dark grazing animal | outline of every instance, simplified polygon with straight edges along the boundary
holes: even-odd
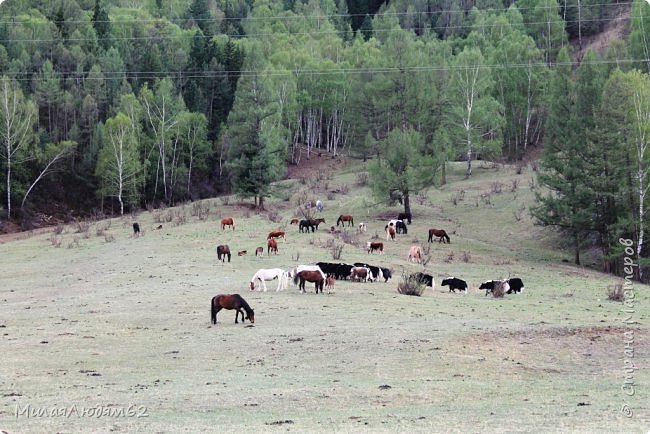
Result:
[[[257,247],[255,251],[255,256],[263,256],[263,247],[259,246],[261,247]]]
[[[325,219],[323,218],[318,218],[316,219],[304,219],[299,222],[299,232],[309,232],[310,228],[312,232],[316,232],[315,231],[321,223],[325,223]]]
[[[267,240],[267,254],[269,254],[273,251],[277,256],[278,249],[277,242],[274,238],[270,238],[268,239]]]
[[[448,235],[445,230],[439,229],[429,229],[428,234],[428,242],[433,242],[433,236],[438,237],[438,242],[443,242],[450,243],[450,239]]]
[[[466,281],[454,277],[450,277],[442,280],[441,286],[449,286],[449,292],[455,292],[456,288],[460,291],[464,290],[466,293],[468,290],[468,286]]]
[[[411,274],[408,279],[414,279],[421,283],[433,288],[435,284],[435,281],[432,275],[420,272],[416,272],[418,273]]]
[[[225,229],[226,226],[230,226],[233,230],[235,230],[235,226],[234,221],[232,218],[224,218],[221,220],[221,224],[222,230],[226,230]]]
[[[305,294],[305,282],[309,281],[315,283],[315,290],[318,295],[319,288],[322,295],[325,280],[321,271],[304,270],[295,274],[294,279],[294,284],[299,284],[299,289]]]
[[[482,283],[479,287],[480,290],[485,289],[486,291],[486,296],[490,293],[494,293],[497,284],[503,283],[505,285],[503,289],[504,291],[505,292],[510,293],[510,288],[507,281],[505,280],[490,280]]]
[[[297,218],[293,218],[290,220],[290,224],[297,224],[299,223],[299,219]]]
[[[236,311],[235,323],[238,323],[238,317],[241,312],[242,323],[245,323],[245,319],[249,319],[251,323],[254,323],[254,311],[244,299],[238,294],[221,294],[213,297],[211,301],[211,319],[213,324],[217,324],[217,313],[222,309],[232,310],[235,309]],[[245,317],[242,309],[247,313]]]
[[[521,291],[524,287],[524,285],[523,281],[519,278],[511,278],[507,280],[510,289],[506,291],[509,295],[512,292],[516,293]]]
[[[395,225],[395,227],[397,234],[407,234],[408,232],[408,230],[406,225],[403,220],[398,220]]]
[[[221,245],[217,246],[217,256],[219,261],[225,262],[226,257],[226,255],[229,263],[231,258],[231,253],[228,245]]]
[[[350,280],[356,280],[360,282],[362,281],[367,282],[368,280],[373,281],[372,271],[366,267],[356,267],[356,266],[351,269]]]
[[[338,227],[340,222],[341,226],[345,226],[345,222],[348,222],[348,226],[352,226],[354,225],[353,216],[351,215],[340,215],[337,221],[337,225]]]
[[[242,256],[247,255],[247,251],[245,250],[241,251],[239,251],[238,254],[238,256]]]
[[[382,274],[384,277],[385,282],[388,282],[389,279],[392,278],[392,271],[389,269],[384,267],[380,267]]]
[[[133,234],[136,238],[137,237],[140,235],[140,228],[139,223],[135,222],[133,224]]]
[[[412,222],[412,216],[410,212],[408,213],[399,213],[398,217],[396,218],[399,220],[407,220],[408,224],[411,224]]]

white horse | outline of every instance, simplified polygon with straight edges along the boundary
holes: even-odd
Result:
[[[316,207],[319,212],[322,212],[324,208],[323,202],[321,200],[317,200],[316,203]]]
[[[259,269],[254,275],[249,282],[251,291],[255,290],[256,281],[260,282],[264,292],[268,291],[265,282],[266,281],[270,281],[278,278],[278,284],[276,292],[288,288],[288,279],[289,275],[285,270],[278,268],[273,269]]]
[[[366,232],[367,230],[367,224],[364,222],[360,222],[358,226],[358,232]]]
[[[318,265],[299,265],[288,272],[288,277],[290,278],[294,278],[299,272],[304,271],[319,271],[324,279],[328,278],[327,277],[326,275]]]

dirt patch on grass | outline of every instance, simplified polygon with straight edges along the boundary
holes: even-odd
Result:
[[[629,328],[617,326],[593,327],[557,327],[541,329],[531,329],[514,331],[500,330],[463,337],[453,341],[467,353],[477,355],[480,361],[491,359],[499,363],[511,364],[513,370],[518,368],[524,371],[535,371],[551,373],[601,373],[621,369],[618,360],[624,357],[625,344],[633,335],[635,357],[638,361],[641,355],[647,355],[650,349],[650,330],[643,328]]]

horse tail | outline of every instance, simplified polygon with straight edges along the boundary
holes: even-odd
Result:
[[[294,285],[297,285],[299,281],[299,274],[301,273],[295,273],[293,280]]]
[[[211,320],[213,324],[216,324],[216,317],[217,311],[216,313],[215,298],[217,297],[214,297],[211,302]]]

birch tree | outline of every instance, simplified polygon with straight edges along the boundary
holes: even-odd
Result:
[[[141,166],[139,160],[139,150],[133,134],[132,126],[127,116],[119,112],[115,117],[108,119],[105,126],[106,139],[100,152],[96,170],[96,174],[101,180],[101,186],[98,192],[104,197],[111,196],[116,198],[120,206],[120,214],[123,215],[125,202],[129,204],[137,203],[139,196],[139,182],[138,178],[141,172]]]
[[[7,216],[11,219],[12,211],[12,180],[14,166],[30,159],[30,149],[33,142],[35,131],[34,129],[37,121],[37,108],[33,103],[25,98],[17,82],[4,76],[0,80],[0,154],[5,164],[5,185]]]

